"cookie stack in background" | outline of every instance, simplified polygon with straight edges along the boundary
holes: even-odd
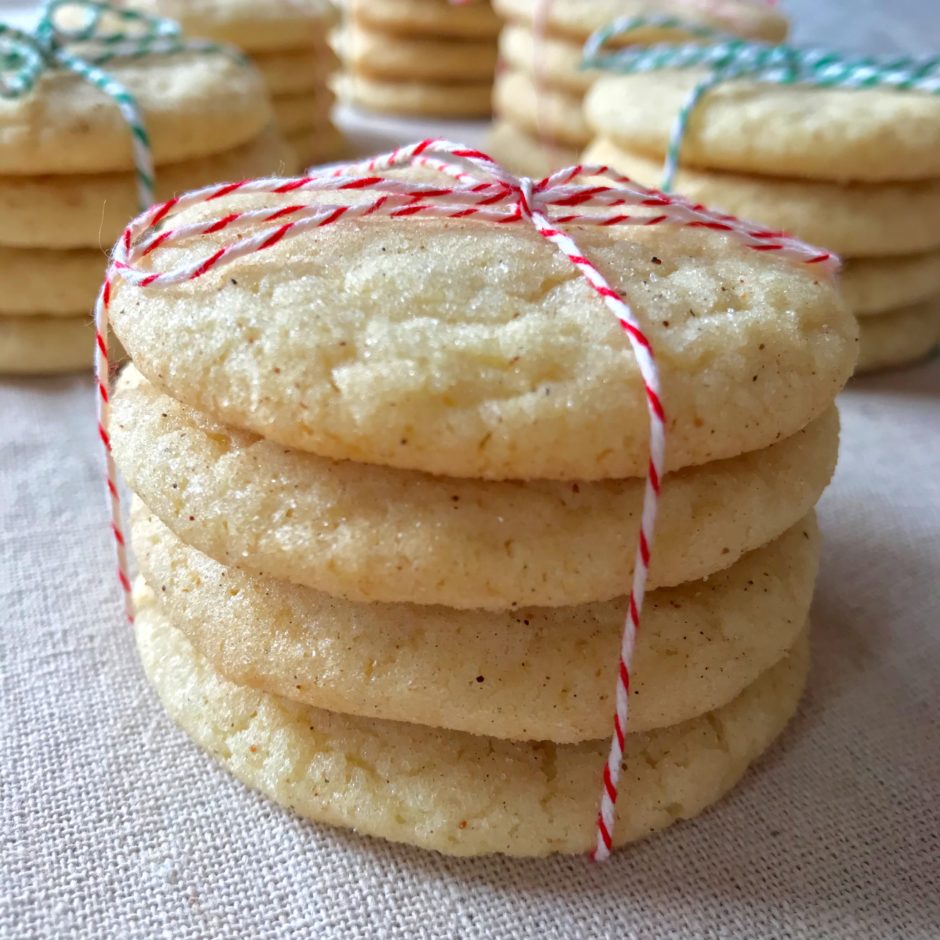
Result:
[[[710,90],[694,110],[681,148],[679,170],[673,189],[689,198],[790,233],[838,253],[844,258],[843,289],[860,325],[859,373],[922,359],[940,342],[940,96],[913,90],[769,85],[741,79]],[[677,72],[668,69],[647,74],[607,75],[597,82],[586,101],[586,118],[597,138],[583,156],[588,162],[604,162],[647,185],[662,186],[665,157],[673,124],[694,85],[706,75],[703,71]]]
[[[134,135],[113,98],[73,73],[43,72],[34,87],[19,97],[0,97],[0,374],[36,374],[62,372],[91,367],[93,354],[92,308],[106,268],[106,253],[128,222],[142,210],[132,142]],[[226,52],[185,52],[128,59],[111,59],[104,68],[136,98],[148,133],[156,172],[156,195],[163,199],[224,177],[238,178],[269,173],[288,164],[289,155],[279,136],[270,129],[271,109],[261,78],[253,68]]]
[[[486,149],[515,172],[538,178],[575,163],[593,136],[583,114],[583,98],[599,73],[580,68],[583,45],[592,33],[620,17],[668,15],[680,16],[691,24],[711,26],[736,35],[778,41],[786,37],[788,22],[779,10],[744,0],[724,0],[718,3],[677,4],[659,0],[494,0],[495,9],[506,21],[499,40],[501,67],[494,90],[495,119]],[[629,34],[632,45],[688,40],[688,33],[647,25]]]
[[[131,530],[140,569],[136,634],[144,667],[171,717],[243,781],[305,817],[451,854],[584,852],[593,846],[601,773],[608,752],[619,646],[640,525],[649,429],[642,379],[622,328],[568,259],[524,224],[373,216],[303,232],[179,286],[139,288],[117,280],[110,309],[114,328],[133,359],[113,395],[112,438],[115,458],[136,499]],[[807,670],[807,621],[819,549],[812,509],[834,470],[839,428],[832,401],[854,367],[855,321],[821,270],[750,250],[718,234],[666,226],[572,228],[579,246],[629,299],[657,353],[670,429],[650,587],[637,651],[616,842],[622,844],[697,814],[724,794],[782,730],[796,708]],[[160,247],[134,264],[149,272],[199,264],[227,244],[218,232]],[[259,207],[258,197],[227,196],[174,216],[174,228]]]
[[[339,62],[328,41],[328,34],[338,20],[337,10],[328,0],[133,0],[122,0],[125,6],[179,21],[187,36],[227,43],[245,51],[264,77],[271,95],[277,124],[297,156],[296,169],[335,159],[342,151],[344,142],[331,117],[334,99],[330,85]]]
[[[340,92],[348,103],[368,111],[397,115],[448,118],[471,118],[488,116],[491,112],[492,85],[497,56],[496,41],[500,23],[488,0],[458,3],[447,0],[346,0],[347,20],[336,41],[345,67]]]

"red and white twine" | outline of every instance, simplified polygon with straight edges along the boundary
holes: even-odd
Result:
[[[653,226],[663,224],[726,233],[754,251],[776,254],[793,262],[835,270],[839,261],[830,253],[815,249],[789,237],[642,186],[604,166],[578,164],[539,181],[515,178],[483,152],[432,138],[362,163],[332,167],[299,179],[266,179],[211,186],[151,208],[128,226],[115,248],[96,309],[96,366],[99,394],[99,434],[106,450],[107,483],[120,580],[129,621],[133,613],[124,530],[109,431],[111,382],[107,341],[111,298],[116,280],[148,290],[197,280],[209,272],[317,228],[371,216],[405,219],[421,217],[475,220],[495,224],[530,224],[574,265],[624,329],[641,372],[649,419],[649,460],[637,552],[618,666],[614,728],[608,761],[604,770],[594,858],[601,861],[610,855],[629,708],[630,668],[647,582],[664,461],[666,426],[658,369],[652,347],[629,304],[612,287],[563,226]],[[158,249],[222,232],[234,236],[216,250],[178,269],[150,270],[139,265]],[[276,205],[170,227],[176,213],[191,206],[210,203],[233,194],[266,194],[279,198]],[[382,172],[412,165],[439,171],[446,185],[382,176]],[[319,192],[360,194],[361,201],[341,204],[287,199]],[[576,184],[588,176],[592,185]]]

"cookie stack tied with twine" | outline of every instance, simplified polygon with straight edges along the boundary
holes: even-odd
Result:
[[[277,124],[297,155],[297,167],[301,168],[334,159],[342,151],[344,140],[330,118],[335,100],[330,84],[339,62],[328,42],[328,34],[337,21],[336,8],[327,0],[138,0],[125,0],[125,5],[172,18],[180,22],[186,35],[227,43],[244,50],[264,77],[271,95]]]
[[[784,727],[796,708],[808,666],[807,619],[819,553],[813,508],[833,471],[839,434],[833,401],[855,364],[856,326],[832,282],[832,256],[631,184],[601,167],[575,167],[538,184],[511,176],[483,154],[442,141],[426,141],[333,175],[208,189],[140,217],[118,245],[98,309],[100,334],[112,323],[134,362],[111,394],[105,357],[100,361],[101,421],[122,584],[130,592],[112,455],[136,497],[131,530],[142,577],[136,588],[136,634],[145,670],[172,718],[243,781],[306,817],[452,854],[596,852],[596,856],[699,812],[727,792]]]
[[[259,75],[234,54],[208,44],[182,42],[173,23],[132,13],[119,13],[107,4],[59,1],[47,4],[37,30],[30,34],[0,24],[0,302],[0,373],[54,373],[92,366],[91,310],[107,262],[102,243],[109,245],[136,214],[154,201],[216,179],[260,175],[284,166],[285,150],[277,135],[269,132],[270,108]]]
[[[342,95],[350,104],[368,111],[398,115],[449,118],[470,118],[490,115],[499,20],[487,0],[347,0],[347,20],[338,41],[344,65]]]
[[[493,0],[496,9],[506,21],[499,40],[501,67],[494,90],[494,110],[497,116],[487,141],[489,150],[514,172],[539,177],[576,162],[593,136],[583,114],[583,98],[600,73],[581,67],[582,47],[591,34],[619,17],[682,12],[685,21],[672,20],[673,25],[648,20],[621,41],[639,45],[687,41],[691,34],[686,24],[715,27],[738,35],[777,41],[785,38],[789,26],[784,15],[761,0],[595,0]]]
[[[750,43],[713,35],[711,45],[606,50],[610,38],[629,33],[636,21],[625,21],[598,32],[586,50],[586,62],[612,72],[597,83],[586,101],[586,116],[597,137],[584,158],[608,162],[635,179],[671,190],[825,246],[844,257],[843,289],[860,323],[860,372],[918,361],[940,342],[940,58],[848,58],[829,51]]]

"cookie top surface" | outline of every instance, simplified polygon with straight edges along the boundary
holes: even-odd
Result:
[[[273,579],[252,577],[235,568],[225,567],[185,545],[138,503],[133,512],[133,547],[143,575],[171,619],[206,657],[231,680],[332,711],[383,718],[518,740],[547,740],[564,743],[601,739],[609,732],[617,657],[627,605],[626,597],[603,603],[553,608],[526,608],[498,613],[406,604],[356,604]],[[783,657],[803,628],[812,597],[818,559],[818,532],[812,515],[779,538],[709,579],[649,594],[632,669],[631,732],[672,726],[724,705]]]
[[[645,474],[649,420],[640,371],[623,329],[571,262],[527,224],[502,225],[469,219],[370,217],[310,230],[180,285],[139,288],[118,279],[112,299],[113,326],[141,372],[171,395],[236,427],[324,456],[460,476],[495,478],[601,479]],[[850,373],[855,359],[856,325],[826,271],[746,249],[722,234],[661,226],[568,227],[580,247],[631,303],[657,355],[669,428],[667,470],[753,451],[794,433],[826,409]],[[140,271],[200,263],[234,237],[224,232],[158,248],[140,261]],[[180,214],[174,227],[196,216],[213,219],[256,204],[251,197],[226,197]]]
[[[674,16],[693,23],[715,27],[742,37],[778,42],[785,38],[788,31],[788,20],[778,9],[750,0],[633,0],[553,0],[547,7],[547,31],[584,40],[593,32],[622,17],[647,16]],[[538,0],[494,0],[494,6],[501,15],[512,21],[533,23],[539,5]],[[653,25],[631,32],[628,42],[645,44],[663,41],[675,41],[687,37],[687,33]]]
[[[824,88],[805,85],[775,85],[735,79],[710,90],[693,111],[681,150],[681,162],[693,166],[767,175],[848,182],[883,182],[940,178],[940,95],[882,88]],[[694,87],[708,72],[661,70],[648,73],[604,76],[586,96],[585,113],[594,129],[627,148],[658,156],[665,155],[675,120]]]
[[[505,609],[522,605],[561,606],[614,598],[624,593],[634,565],[644,485],[641,479],[587,483],[481,481],[435,477],[416,472],[316,457],[229,428],[161,393],[128,366],[114,391],[111,430],[115,458],[125,479],[164,523],[184,540],[220,562],[260,575],[290,581],[350,600],[441,604],[452,608]],[[833,408],[802,431],[766,449],[667,475],[663,484],[649,583],[652,588],[683,583],[712,575],[792,526],[816,504],[834,469],[838,445],[838,419]]]
[[[259,135],[272,118],[266,90],[258,71],[231,52],[185,52],[131,59],[114,59],[104,68],[136,98],[149,134],[153,159],[158,166],[224,152]],[[0,98],[0,174],[23,175],[99,173],[134,170],[131,132],[116,102],[107,94],[74,73],[59,70],[43,73],[32,91],[17,99]]]
[[[125,5],[140,11],[173,19],[181,24],[186,35],[229,43],[249,52],[266,52],[299,49],[316,44],[337,20],[337,11],[328,0],[185,0],[125,0]]]

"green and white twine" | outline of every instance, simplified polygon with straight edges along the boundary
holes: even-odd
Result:
[[[628,74],[661,70],[707,69],[709,74],[697,83],[680,109],[670,134],[661,189],[669,192],[674,185],[684,140],[693,111],[708,91],[720,84],[742,78],[772,84],[863,89],[879,87],[940,94],[940,56],[921,57],[847,57],[829,50],[769,44],[732,37],[717,30],[670,17],[639,17],[620,18],[594,33],[584,47],[581,67]],[[611,40],[649,26],[679,30],[702,39],[714,40],[706,44],[693,42],[616,48],[604,51]]]
[[[100,0],[47,0],[35,30],[31,34],[0,22],[0,97],[10,99],[21,98],[31,93],[44,73],[57,70],[72,72],[104,92],[115,102],[131,133],[139,204],[143,211],[155,201],[153,159],[149,137],[140,106],[127,88],[102,67],[114,60],[139,58],[153,54],[165,55],[189,51],[231,51],[214,43],[183,40],[178,24],[171,20],[124,9]],[[62,13],[73,13],[77,25],[62,24]],[[108,30],[109,21],[117,26]]]

